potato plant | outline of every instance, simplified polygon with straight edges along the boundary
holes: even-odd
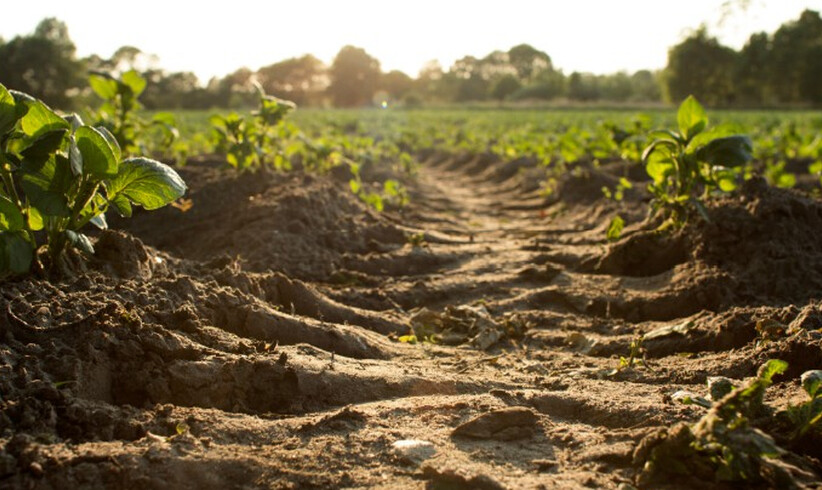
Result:
[[[38,269],[59,267],[64,253],[70,246],[93,254],[92,242],[81,230],[89,223],[100,228],[106,228],[105,212],[111,207],[122,216],[131,216],[134,204],[150,210],[159,208],[183,196],[187,187],[177,173],[165,164],[146,158],[123,158],[121,149],[115,136],[107,128],[85,125],[77,115],[61,117],[42,102],[24,93],[9,90],[0,85],[0,221],[0,270],[3,274],[28,272],[34,267]]]
[[[753,146],[749,137],[741,135],[727,135],[727,129],[721,128],[707,131],[708,119],[703,108],[696,99],[690,96],[680,106],[677,113],[678,131],[670,130],[654,131],[651,135],[653,139],[643,152],[642,159],[645,163],[647,173],[654,181],[647,187],[654,197],[652,207],[654,212],[662,212],[667,220],[664,225],[683,225],[694,209],[705,219],[709,219],[703,203],[713,190],[730,191],[735,188],[740,168],[752,159]]]
[[[255,85],[259,95],[259,108],[252,113],[252,117],[244,117],[232,112],[226,116],[214,115],[209,119],[215,136],[215,146],[220,150],[225,152],[229,165],[238,170],[260,169],[268,162],[279,170],[289,170],[292,163],[283,155],[283,146],[288,129],[282,124],[286,116],[297,107],[294,103],[265,94],[261,86]]]
[[[92,114],[96,126],[103,126],[114,136],[123,152],[129,155],[139,153],[147,153],[152,149],[144,135],[156,132],[159,140],[157,150],[166,153],[173,151],[175,159],[182,162],[185,153],[180,145],[174,146],[180,137],[175,117],[172,113],[165,112],[157,113],[148,122],[136,113],[143,107],[138,100],[148,83],[135,69],[124,73],[118,78],[104,72],[94,71],[89,74],[89,83],[92,89],[104,102],[100,108]]]

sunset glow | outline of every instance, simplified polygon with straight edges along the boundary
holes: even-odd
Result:
[[[132,13],[120,14],[120,9],[99,13],[100,2],[41,0],[21,9],[14,9],[0,17],[0,35],[7,40],[16,35],[30,33],[43,17],[56,17],[66,23],[81,57],[94,53],[108,57],[120,46],[131,45],[157,57],[157,65],[169,71],[194,71],[203,82],[244,66],[254,69],[283,59],[311,52],[328,64],[344,44],[360,46],[381,61],[383,70],[399,69],[414,77],[425,62],[436,59],[446,68],[455,60],[466,55],[481,57],[496,49],[505,50],[518,43],[528,43],[550,55],[555,66],[567,73],[574,71],[608,73],[621,70],[656,69],[665,66],[667,49],[703,22],[723,42],[738,49],[752,32],[774,29],[787,20],[796,18],[804,8],[822,8],[821,2],[808,0],[752,1],[747,11],[733,10],[721,25],[723,0],[701,0],[673,3],[639,0],[616,2],[585,0],[569,3],[514,0],[503,3],[423,0],[408,5],[362,0],[343,2],[316,0],[289,3],[238,0],[219,7],[200,8],[188,3],[148,0]]]

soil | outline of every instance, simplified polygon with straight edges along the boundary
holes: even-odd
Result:
[[[629,488],[638,482],[634,454],[641,443],[678,423],[698,420],[706,410],[672,400],[672,394],[683,389],[705,396],[708,376],[750,377],[766,359],[779,358],[791,364],[765,397],[775,409],[804,400],[798,376],[822,364],[822,202],[793,191],[769,188],[757,179],[708,208],[710,218],[678,231],[658,234],[645,218],[648,197],[639,181],[620,203],[603,199],[601,187],[642,173],[623,163],[578,166],[562,178],[553,196],[540,193],[541,171],[530,160],[501,161],[489,155],[422,154],[418,177],[401,177],[410,191],[411,205],[377,214],[350,193],[346,175],[227,173],[213,156],[197,159],[182,169],[192,206],[186,211],[172,207],[117,222],[94,238],[96,253],[83,273],[59,279],[27,278],[4,282],[0,292],[0,488],[140,488],[242,489],[261,488]],[[807,487],[820,486],[822,441],[807,440],[788,446],[790,463]],[[722,484],[682,476],[656,481],[653,486],[671,488],[724,488]],[[645,362],[617,370],[636,335],[653,333],[644,340]],[[611,245],[604,241],[606,225],[617,212],[628,222],[622,239]],[[402,342],[415,332],[420,341],[436,333],[437,342]]]

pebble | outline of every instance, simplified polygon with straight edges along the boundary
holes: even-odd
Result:
[[[430,458],[436,454],[437,450],[433,443],[423,440],[409,439],[407,440],[397,440],[392,445],[394,452],[404,462],[411,464],[418,464],[425,460]]]

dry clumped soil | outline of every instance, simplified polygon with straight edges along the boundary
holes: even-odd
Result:
[[[404,177],[413,203],[376,214],[349,192],[346,174],[226,174],[214,158],[200,158],[183,169],[193,206],[185,212],[171,207],[121,222],[96,237],[96,256],[74,276],[50,281],[35,277],[0,284],[0,488],[194,488],[626,488],[637,483],[634,456],[640,441],[682,421],[695,422],[705,410],[673,401],[671,395],[682,388],[704,395],[707,376],[748,377],[768,358],[786,359],[791,367],[768,392],[767,402],[779,408],[802,399],[798,376],[822,365],[822,303],[822,202],[795,192],[770,188],[756,180],[708,209],[711,220],[670,234],[654,233],[645,216],[648,197],[639,181],[622,202],[604,200],[600,189],[624,176],[642,177],[622,162],[576,166],[548,198],[540,192],[540,172],[532,160],[501,161],[490,156],[423,152],[417,178]],[[791,448],[792,457],[819,482],[822,440]],[[654,332],[644,343],[646,364],[615,371],[636,335]],[[756,326],[770,323],[804,328],[808,335],[763,341]],[[608,246],[603,239],[608,220],[618,212],[628,223],[622,240]],[[713,483],[686,479],[656,482],[669,488],[709,487]],[[398,341],[414,331],[419,337],[439,333],[438,343]]]

